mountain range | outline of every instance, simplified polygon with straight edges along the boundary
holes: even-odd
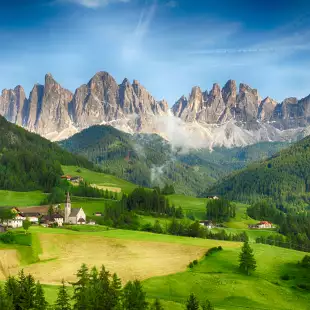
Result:
[[[98,72],[85,84],[76,89],[74,94],[55,81],[51,74],[46,74],[44,85],[35,84],[28,98],[20,85],[11,90],[4,89],[0,97],[0,114],[10,121],[51,140],[62,140],[93,125],[110,125],[126,132],[133,133],[157,133],[171,142],[173,146],[195,148],[221,146],[230,147],[250,145],[262,141],[294,141],[308,134],[307,127],[310,123],[310,96],[299,100],[295,98],[288,98],[279,103],[269,97],[262,99],[257,90],[241,82],[238,89],[236,81],[230,80],[222,88],[215,83],[210,91],[203,91],[198,87],[194,87],[188,97],[182,96],[170,109],[166,100],[157,100],[135,79],[132,84],[126,79],[119,85],[108,72]]]

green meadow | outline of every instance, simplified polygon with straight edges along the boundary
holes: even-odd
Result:
[[[39,191],[23,192],[17,192],[4,190],[0,190],[0,207],[7,206],[21,206],[19,207],[26,206],[33,206],[40,205],[40,203],[44,200],[45,196],[45,194]]]
[[[68,246],[71,241],[77,238],[82,241],[87,240],[87,244],[80,249],[79,256],[87,250],[87,246],[108,243],[112,251],[117,243],[119,249],[117,255],[123,255],[128,247],[128,257],[122,257],[123,263],[133,259],[131,268],[134,268],[134,260],[138,259],[136,254],[132,255],[133,244],[138,244],[139,248],[147,246],[151,249],[156,246],[156,256],[160,257],[164,254],[162,246],[166,244],[173,246],[185,246],[189,249],[196,247],[205,251],[209,248],[221,245],[223,250],[206,257],[202,255],[198,256],[199,263],[191,269],[185,267],[178,272],[161,276],[151,276],[143,281],[143,285],[149,299],[160,298],[166,310],[175,310],[184,309],[184,305],[190,293],[194,292],[201,301],[208,299],[213,303],[216,309],[264,309],[305,310],[310,309],[310,293],[298,287],[301,283],[309,283],[310,275],[297,264],[306,253],[272,246],[252,243],[257,264],[257,269],[250,277],[238,272],[238,257],[242,243],[154,234],[142,232],[111,229],[107,230],[100,230],[89,232],[86,225],[80,232],[71,230],[56,228],[31,227],[30,231],[35,240],[30,247],[20,245],[16,247],[20,249],[28,248],[28,254],[30,254],[29,247],[35,253],[46,255],[47,248],[52,253],[58,253],[54,259],[47,259],[36,263],[24,260],[21,265],[35,275],[39,270],[56,266],[57,260],[63,264],[75,261],[74,254],[70,251],[66,253],[66,259],[62,258],[56,249],[57,245],[41,246],[38,240],[44,241],[57,239],[60,247]],[[49,302],[54,302],[57,294],[58,285],[44,284]],[[112,254],[100,245],[98,249],[101,264]],[[175,255],[175,265],[185,257]],[[3,250],[14,247],[0,244],[0,249]],[[139,268],[150,268],[148,264],[139,264]],[[289,275],[288,280],[281,279],[285,275]],[[157,265],[160,270],[165,265]],[[154,269],[150,269],[149,274],[154,273]],[[163,260],[160,264],[165,264],[167,260]],[[117,260],[111,262],[119,265]],[[147,259],[150,257],[141,257],[140,259]]]
[[[104,186],[109,187],[120,188],[124,193],[128,193],[134,190],[137,186],[132,183],[129,182],[118,178],[114,176],[98,172],[96,172],[83,168],[82,168],[75,166],[62,166],[62,169],[65,175],[78,176],[79,176],[83,177],[85,181],[91,184],[95,184],[98,186]],[[81,172],[76,172],[79,170]]]

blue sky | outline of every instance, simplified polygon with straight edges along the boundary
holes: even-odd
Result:
[[[27,0],[20,1],[10,0],[1,2],[0,19],[0,89],[14,87],[18,84],[22,85],[28,94],[35,82],[43,83],[45,73],[50,72],[59,83],[72,91],[89,80],[97,71],[107,71],[114,76],[119,84],[126,77],[131,80],[137,79],[158,99],[166,98],[171,106],[183,94],[187,95],[195,84],[205,90],[209,90],[215,82],[223,84],[229,79],[235,79],[237,83],[244,82],[257,89],[262,97],[269,96],[280,101],[289,96],[305,97],[310,93],[310,5],[309,1],[263,0],[252,1],[248,0],[201,0],[197,1],[171,0]]]

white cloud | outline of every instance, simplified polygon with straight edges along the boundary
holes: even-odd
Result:
[[[131,1],[129,0],[62,0],[65,2],[69,2],[73,3],[89,8],[96,8],[106,6],[113,3],[127,3]]]

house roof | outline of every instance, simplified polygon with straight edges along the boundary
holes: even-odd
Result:
[[[80,208],[73,208],[72,207],[71,212],[69,216],[70,217],[75,217],[79,214],[77,213],[82,209]]]
[[[262,224],[260,225],[265,224],[272,224],[270,222],[266,221],[262,221],[257,224]]]
[[[50,207],[49,205],[43,205],[41,206],[35,206],[19,208],[18,210],[23,213],[32,213],[47,214]]]
[[[22,212],[21,214],[25,217],[39,217],[40,215],[40,213],[36,212],[24,212],[26,213]]]
[[[45,221],[52,221],[56,219],[63,218],[63,216],[59,214],[55,214],[51,215],[46,215],[42,217],[42,220]]]

